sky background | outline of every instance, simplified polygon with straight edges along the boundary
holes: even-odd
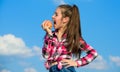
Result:
[[[58,5],[63,4],[68,4],[72,5],[75,4],[78,6],[80,13],[82,31],[83,37],[87,43],[94,47],[97,51],[99,55],[92,63],[83,67],[76,68],[76,72],[120,72],[120,41],[120,0],[0,0],[0,72],[47,72],[49,71],[45,69],[44,64],[44,60],[41,55],[41,51],[43,43],[43,38],[45,34],[45,30],[44,32],[41,27],[41,23],[45,20],[52,20],[51,18],[54,12]]]

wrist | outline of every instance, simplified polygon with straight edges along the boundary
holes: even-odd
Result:
[[[52,36],[52,31],[49,29],[44,30],[47,31],[45,32],[51,36]]]
[[[78,65],[76,61],[75,62],[75,67],[78,67]]]
[[[80,67],[81,65],[81,61],[77,61],[76,59],[75,63],[76,61],[76,67]]]

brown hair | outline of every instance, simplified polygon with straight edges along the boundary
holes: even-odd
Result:
[[[81,25],[80,21],[80,17],[78,7],[75,5],[72,6],[68,5],[60,5],[59,8],[61,8],[63,17],[69,17],[70,19],[70,20],[67,25],[67,29],[66,29],[65,33],[67,33],[67,43],[68,43],[67,47],[68,51],[72,52],[74,56],[80,57],[81,53],[80,47],[82,47],[79,45],[85,46],[80,43],[80,38],[82,38],[81,29],[80,23]]]

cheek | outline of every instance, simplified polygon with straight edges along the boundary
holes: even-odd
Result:
[[[58,23],[60,24],[62,22],[60,17],[59,19],[58,17],[57,22]]]
[[[57,21],[55,25],[54,24],[55,29],[59,29],[61,26],[61,21]]]

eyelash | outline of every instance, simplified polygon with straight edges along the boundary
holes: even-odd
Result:
[[[58,16],[57,12],[56,14],[55,12],[55,16]]]
[[[55,16],[58,16],[56,13]]]

